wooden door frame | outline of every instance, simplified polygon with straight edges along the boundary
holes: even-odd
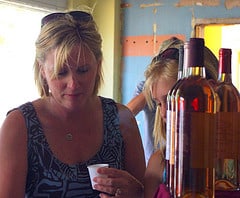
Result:
[[[240,24],[240,18],[200,18],[198,19],[194,19],[192,20],[193,32],[193,37],[199,37],[204,38],[204,27],[208,25],[215,25],[213,24],[220,25],[229,25]]]

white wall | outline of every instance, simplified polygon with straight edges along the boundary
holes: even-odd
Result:
[[[35,56],[35,46],[34,44],[40,30],[40,26],[41,18],[46,15],[47,12],[44,10],[30,9],[23,6],[15,6],[11,2],[11,4],[0,1],[0,67],[1,71],[0,76],[0,88],[1,92],[0,109],[0,128],[2,123],[5,118],[7,112],[11,109],[17,107],[22,104],[28,101],[31,101],[39,97],[36,86],[34,81],[33,64]]]
[[[67,0],[0,0],[1,3],[1,1],[5,2],[16,3],[24,4],[35,7],[39,7],[49,10],[65,10],[67,7]]]

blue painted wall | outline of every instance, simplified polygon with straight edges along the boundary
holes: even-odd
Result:
[[[196,6],[176,7],[175,4],[179,1],[173,0],[163,0],[159,1],[149,0],[122,0],[122,4],[127,3],[131,6],[122,9],[123,15],[123,36],[144,35],[153,35],[153,29],[152,27],[153,23],[157,23],[157,34],[168,34],[181,33],[185,34],[187,38],[191,36],[192,27],[191,26],[192,15],[196,18],[230,18],[234,17],[239,18],[240,16],[240,8],[233,8],[229,10],[225,8],[224,4],[224,0],[222,0],[219,6],[215,6],[211,7],[207,6]],[[160,3],[161,6],[142,8],[141,9],[140,5],[145,4],[151,4],[154,3]],[[155,8],[156,12],[153,12]]]

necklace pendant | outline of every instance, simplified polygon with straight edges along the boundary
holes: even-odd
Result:
[[[71,133],[67,133],[66,136],[66,140],[68,141],[72,141],[73,137]]]

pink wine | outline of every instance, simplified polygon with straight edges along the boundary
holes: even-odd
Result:
[[[216,96],[214,91],[205,77],[204,56],[204,40],[200,38],[190,38],[188,45],[185,46],[184,51],[184,56],[186,55],[187,59],[186,63],[187,71],[187,75],[176,91],[175,104],[177,116],[176,125],[176,134],[177,144],[175,150],[175,170],[174,183],[176,184],[173,196],[177,198],[189,197],[200,198],[213,198],[215,193],[214,184],[215,179],[214,175],[215,171],[214,166],[216,138],[215,136],[216,130]]]
[[[240,136],[240,98],[239,93],[236,87],[232,84],[231,69],[231,49],[221,48],[219,51],[219,65],[218,84],[216,88],[217,93],[220,101],[218,108],[217,119],[217,154],[216,177],[215,186],[216,190],[228,191],[232,191],[239,190],[239,174]]]

